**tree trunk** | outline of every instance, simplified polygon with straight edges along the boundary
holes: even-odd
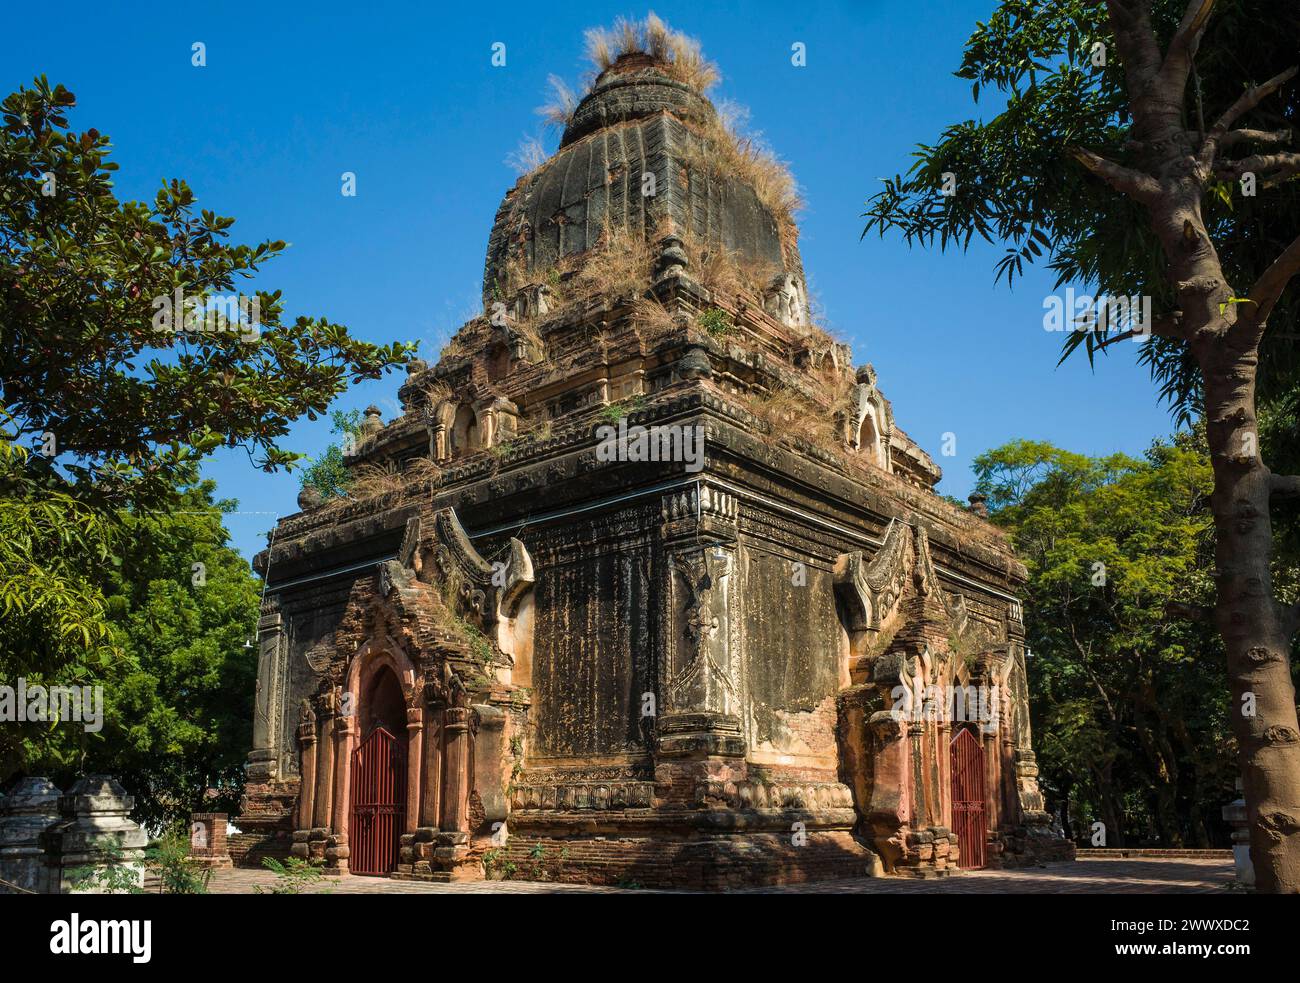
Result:
[[[1152,730],[1147,725],[1146,715],[1139,710],[1135,726],[1146,758],[1151,769],[1152,801],[1152,814],[1162,847],[1173,848],[1183,844],[1176,806],[1177,778],[1177,766],[1172,757],[1165,754]]]
[[[1105,825],[1106,839],[1104,845],[1108,847],[1125,847],[1123,830],[1113,794],[1113,785],[1111,777],[1113,762],[1109,761],[1102,768],[1093,770],[1096,777],[1102,815],[1102,820]],[[1091,828],[1087,835],[1091,838]]]
[[[1274,598],[1271,578],[1272,528],[1269,511],[1274,479],[1259,457],[1255,397],[1258,352],[1270,311],[1300,268],[1300,237],[1287,247],[1259,277],[1243,302],[1230,288],[1201,213],[1201,201],[1224,158],[1224,137],[1242,117],[1298,74],[1295,66],[1244,92],[1209,128],[1187,129],[1184,121],[1189,74],[1214,3],[1192,0],[1163,53],[1152,28],[1151,1],[1107,0],[1110,20],[1123,61],[1132,125],[1129,143],[1138,149],[1139,167],[1127,167],[1076,147],[1074,157],[1117,189],[1145,205],[1168,264],[1165,274],[1178,295],[1178,316],[1155,332],[1187,343],[1201,370],[1215,488],[1212,498],[1216,536],[1216,602],[1213,617],[1226,646],[1233,733],[1237,736],[1257,886],[1263,892],[1300,893],[1300,733],[1289,663],[1290,640],[1296,628],[1293,614]],[[1300,493],[1300,477],[1287,481],[1289,493]]]
[[[1275,601],[1271,576],[1272,530],[1270,515],[1270,474],[1258,459],[1255,402],[1256,351],[1236,352],[1222,345],[1201,363],[1205,381],[1205,409],[1216,486],[1212,499],[1216,532],[1217,601],[1214,618],[1226,647],[1231,702],[1230,718],[1238,747],[1251,839],[1251,853],[1259,891],[1300,893],[1300,737],[1289,657],[1291,632],[1286,611]]]
[[[1174,721],[1173,732],[1188,764],[1188,768],[1184,772],[1185,777],[1190,774],[1191,782],[1191,792],[1187,799],[1187,826],[1192,847],[1199,849],[1210,848],[1209,836],[1205,823],[1203,803],[1206,792],[1204,777],[1204,762],[1193,743],[1187,729],[1185,721],[1180,717]]]
[[[1201,186],[1187,179],[1170,187],[1165,203],[1153,211],[1153,224],[1170,262],[1169,275],[1178,291],[1188,342],[1200,368],[1204,384],[1205,416],[1214,483],[1211,499],[1215,532],[1216,625],[1226,647],[1230,697],[1229,718],[1237,740],[1258,890],[1270,893],[1300,893],[1300,734],[1289,662],[1290,636],[1289,614],[1274,598],[1271,574],[1272,541],[1270,473],[1259,458],[1255,391],[1258,357],[1257,339],[1245,350],[1233,346],[1236,302],[1201,216]],[[1178,161],[1167,161],[1165,171],[1175,171]]]

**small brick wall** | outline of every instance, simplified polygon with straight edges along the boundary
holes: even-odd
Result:
[[[292,843],[290,834],[277,832],[270,835],[262,833],[237,833],[228,839],[228,851],[234,867],[261,868],[263,859],[268,856],[282,861],[288,857]]]
[[[228,816],[224,813],[190,813],[190,838],[191,856],[196,860],[212,866],[229,866],[231,862],[228,852],[227,833]],[[201,831],[196,827],[203,826]]]

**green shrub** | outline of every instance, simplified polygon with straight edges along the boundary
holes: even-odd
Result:
[[[715,307],[711,307],[701,312],[697,317],[697,325],[711,336],[717,338],[723,338],[735,331],[735,326],[730,317],[723,311]]]

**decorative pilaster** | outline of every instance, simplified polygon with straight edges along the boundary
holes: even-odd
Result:
[[[442,761],[443,727],[442,723],[444,712],[440,705],[430,704],[427,713],[428,723],[423,743],[424,763],[424,775],[423,794],[420,801],[420,827],[439,829],[441,818],[440,814],[443,777]]]
[[[422,798],[421,789],[421,773],[424,760],[423,746],[424,712],[420,706],[406,708],[408,738],[407,743],[406,809],[403,832],[414,833],[419,825]]]
[[[443,706],[440,687],[433,683],[428,683],[423,694],[426,706],[408,709],[408,774],[407,813],[399,848],[399,861],[395,877],[413,877],[419,879],[449,879],[438,851],[451,847],[450,843],[440,843],[440,832],[443,774]],[[418,730],[413,729],[417,713],[420,726]],[[468,848],[461,848],[462,857]]]
[[[314,799],[315,791],[317,728],[316,716],[310,705],[310,701],[303,700],[300,721],[297,731],[301,760],[300,766],[301,776],[300,792],[295,824],[296,830],[305,830],[311,828],[314,812]]]
[[[320,702],[321,711],[318,716],[318,755],[313,820],[313,828],[322,838],[329,833],[332,817],[335,760],[334,730],[335,712],[334,694],[330,691]]]
[[[745,746],[740,727],[739,667],[731,615],[732,578],[735,570],[737,502],[733,496],[703,483],[666,497],[663,506],[663,539],[668,561],[661,668],[661,707],[657,727],[658,749],[660,756],[744,756]]]
[[[346,873],[350,856],[348,837],[350,817],[351,755],[358,729],[357,719],[354,713],[339,714],[334,718],[334,771],[332,815],[330,825],[331,832],[326,841],[325,856],[329,870],[333,872]]]
[[[301,704],[299,722],[296,735],[300,751],[300,779],[298,797],[294,813],[291,855],[303,859],[310,857],[310,842],[315,809],[316,793],[318,720],[310,700],[304,699]]]
[[[469,763],[470,721],[471,711],[465,707],[450,707],[445,712],[445,744],[444,757],[445,769],[441,829],[448,832],[468,832],[469,826],[468,800],[469,796]]]
[[[259,651],[253,727],[253,746],[248,757],[247,774],[250,783],[264,782],[278,777],[279,710],[282,697],[278,690],[278,661],[284,621],[277,610],[261,615],[258,626]]]
[[[472,789],[477,792],[483,811],[483,821],[489,826],[507,821],[509,807],[507,789],[509,778],[508,766],[511,759],[506,736],[507,716],[499,707],[486,703],[471,706],[475,728],[473,732],[474,750],[472,757],[473,770]]]

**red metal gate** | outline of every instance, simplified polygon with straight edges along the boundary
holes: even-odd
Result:
[[[387,875],[397,866],[398,840],[404,826],[406,787],[405,748],[391,733],[380,726],[352,753],[351,772],[351,816],[349,834],[350,856],[349,869],[354,874]]]
[[[984,866],[986,833],[984,752],[978,739],[970,728],[962,727],[951,741],[951,781],[953,828],[957,835],[960,854],[958,866],[964,869],[979,869]]]

